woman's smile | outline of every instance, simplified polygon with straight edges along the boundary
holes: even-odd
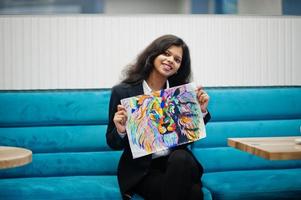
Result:
[[[173,68],[171,65],[163,63],[162,66],[163,64],[163,69],[166,71],[171,71]]]

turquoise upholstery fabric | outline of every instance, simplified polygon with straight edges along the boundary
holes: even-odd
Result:
[[[61,176],[84,175],[116,175],[117,170],[117,166],[121,152],[117,151],[110,151],[106,152],[82,152],[54,153],[43,153],[33,154],[32,163],[22,167],[8,169],[0,171],[0,175],[4,178],[31,177],[38,177]]]
[[[212,196],[210,191],[205,187],[202,187],[203,197],[204,200],[212,200]]]
[[[116,176],[63,176],[59,177],[42,177],[22,178],[0,179],[0,199],[7,200],[25,199],[30,200],[55,199],[73,200],[100,199],[121,199],[118,187],[117,178]]]
[[[96,151],[106,151],[110,150],[106,143],[106,140],[104,136],[106,129],[107,125],[63,125],[59,126],[56,125],[52,126],[45,126],[23,127],[0,127],[0,140],[3,144],[13,146],[20,146],[29,148],[35,153],[65,152],[73,152]]]
[[[95,176],[64,176],[60,177],[42,177],[44,178],[37,177],[22,179],[23,178],[0,179],[0,199],[7,200],[26,199],[31,200],[55,199],[72,200],[97,200],[101,199],[106,200],[112,200],[121,199],[118,187],[117,178],[116,176],[101,176],[103,177]],[[212,200],[211,193],[205,188],[203,188],[204,199],[208,200]],[[133,200],[141,200],[142,198],[138,195],[134,195]]]
[[[0,145],[24,147],[33,150],[33,162],[25,166],[10,169],[0,170],[0,199],[17,200],[52,199],[121,199],[116,176],[118,161],[121,155],[121,151],[112,151],[106,144],[105,135],[108,113],[108,105],[110,94],[110,89],[101,89],[97,90],[57,90],[35,91],[0,91]],[[301,199],[301,160],[277,161],[269,161],[235,149],[227,146],[227,138],[232,137],[290,136],[300,135],[301,117],[301,87],[227,87],[223,88],[206,88],[211,98],[209,109],[213,119],[207,124],[207,137],[191,145],[191,149],[204,168],[205,173],[202,179],[203,185],[204,200],[219,199]],[[143,199],[136,194],[133,199]]]
[[[301,100],[301,91],[300,87],[239,87],[233,88],[209,88],[207,89],[210,99],[209,109],[212,114],[212,121],[230,121],[253,120],[262,120],[285,119],[300,119],[301,108],[300,104]]]
[[[297,136],[301,134],[299,128],[301,120],[299,116],[299,119],[289,119],[267,120],[263,120],[241,121],[229,121],[211,122],[206,125],[207,135],[205,139],[200,140],[194,144],[194,147],[227,147],[227,138],[236,137],[258,137],[281,136]]]
[[[271,161],[264,159],[260,157],[254,156],[248,153],[235,149],[231,147],[215,147],[213,148],[194,148],[193,151],[197,158],[202,164],[205,172],[217,172],[222,171],[243,170],[266,169],[273,169],[296,168],[301,168],[301,160],[295,160],[277,161],[275,160]]]
[[[206,173],[203,177],[203,182],[205,186],[213,193],[213,199],[220,200],[218,199],[227,200],[239,200],[243,199],[246,200],[263,199],[267,200],[274,199],[296,199],[300,200],[301,194],[301,168],[297,169],[292,169],[270,170],[250,170],[246,171],[244,170],[224,172]]]
[[[301,87],[258,87],[248,88],[245,87],[241,88],[212,88],[207,90],[210,96],[210,104],[209,109],[213,120],[207,126],[207,137],[193,144],[192,151],[203,165],[205,173],[202,180],[205,187],[209,189],[213,199],[233,200],[238,199],[301,199],[301,160],[274,161],[270,161],[227,146],[227,138],[236,137],[257,137],[280,136],[300,136],[301,116]]]
[[[0,97],[1,108],[0,111],[0,126],[16,126],[61,125],[65,124],[69,125],[94,124],[106,124],[108,120],[108,104],[110,96],[110,90],[61,90],[57,91],[2,91]]]

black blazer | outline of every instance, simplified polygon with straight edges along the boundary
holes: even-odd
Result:
[[[124,150],[120,159],[117,172],[119,185],[122,195],[131,190],[148,172],[149,167],[152,159],[152,155],[149,155],[134,159],[133,159],[128,140],[127,135],[123,138],[120,137],[116,129],[115,125],[113,121],[114,115],[117,110],[117,105],[119,105],[121,99],[134,96],[140,95],[144,93],[142,83],[131,85],[122,83],[113,87],[112,90],[109,107],[109,121],[107,130],[106,135],[107,144],[113,149],[118,150]],[[188,148],[186,143],[186,145],[181,145],[171,150],[184,149],[192,154]],[[211,118],[209,112],[204,119],[204,122],[207,123]],[[201,170],[203,170],[202,166],[199,164]],[[195,159],[197,163],[199,162]]]

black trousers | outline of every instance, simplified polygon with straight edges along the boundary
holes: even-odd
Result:
[[[160,157],[152,160],[151,166],[148,173],[142,180],[134,189],[134,192],[138,194],[147,200],[184,200],[188,199],[195,200],[203,200],[203,195],[201,189],[202,185],[201,180],[202,173],[197,163],[190,153],[184,150],[175,150],[169,155],[164,157]]]

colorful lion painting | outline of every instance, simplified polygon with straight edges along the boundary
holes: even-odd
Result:
[[[127,111],[128,117],[126,128],[131,149],[134,158],[136,158],[173,147],[179,145],[195,141],[205,137],[205,128],[202,115],[195,91],[195,87],[191,84],[187,84],[185,85],[179,86],[155,92],[150,95],[141,95],[124,99],[121,102],[125,107]]]

